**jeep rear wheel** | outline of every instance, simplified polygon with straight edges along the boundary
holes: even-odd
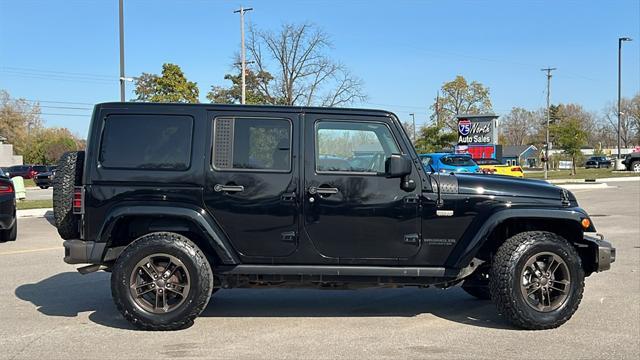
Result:
[[[184,236],[173,233],[161,232],[144,235],[127,246],[114,265],[111,280],[112,296],[117,307],[124,317],[136,327],[146,330],[176,330],[191,326],[194,320],[205,308],[211,295],[213,286],[213,277],[211,268],[205,256],[195,244]]]
[[[582,267],[581,260],[574,247],[563,238],[553,233],[540,231],[532,231],[518,234],[505,241],[495,256],[490,276],[490,288],[491,296],[501,314],[518,327],[534,330],[556,328],[570,319],[577,309],[582,298],[584,286],[584,271]]]

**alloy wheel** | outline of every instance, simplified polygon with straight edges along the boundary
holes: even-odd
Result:
[[[530,257],[523,268],[521,275],[521,293],[527,304],[534,309],[541,312],[548,312],[556,310],[564,304],[569,294],[571,283],[571,279],[569,269],[565,261],[559,256],[550,252],[541,252]]]
[[[139,307],[148,312],[156,314],[164,314],[173,311],[182,305],[189,293],[190,287],[190,277],[189,272],[181,260],[172,255],[164,254],[154,254],[144,258],[136,264],[132,271],[130,278],[130,292],[134,301]]]

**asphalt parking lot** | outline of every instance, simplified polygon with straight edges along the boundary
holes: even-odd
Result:
[[[117,311],[111,300],[108,273],[78,274],[73,266],[63,263],[61,242],[54,229],[45,218],[23,218],[19,220],[19,236],[17,242],[0,244],[0,359],[27,358],[103,359],[190,358],[453,358],[525,358],[529,359],[622,358],[637,358],[640,353],[640,181],[614,183],[613,188],[575,191],[581,205],[589,211],[599,231],[616,245],[618,258],[611,271],[593,275],[586,280],[586,291],[579,310],[570,321],[558,329],[534,332],[514,329],[500,317],[491,302],[473,299],[458,288],[445,290],[433,289],[307,290],[222,290],[214,295],[207,309],[191,328],[176,332],[143,332],[132,329]]]

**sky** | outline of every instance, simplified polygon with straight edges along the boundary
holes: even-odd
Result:
[[[283,1],[145,0],[124,0],[125,26],[125,67],[127,76],[137,76],[143,72],[159,73],[164,62],[180,65],[188,79],[198,83],[202,102],[211,85],[230,85],[222,77],[231,70],[234,54],[239,53],[240,39],[239,15],[232,12],[241,6],[255,8],[246,14],[246,21],[259,28],[276,30],[284,23],[312,22],[329,34],[333,44],[329,54],[363,80],[367,101],[352,106],[392,110],[405,122],[413,112],[419,125],[428,122],[435,96],[442,84],[460,75],[488,86],[495,113],[503,116],[514,106],[535,109],[545,106],[546,76],[540,69],[555,66],[550,90],[552,103],[580,103],[589,111],[602,113],[604,107],[617,99],[617,39],[625,35],[635,40],[623,44],[622,96],[630,97],[640,91],[640,0],[578,1],[375,1]],[[46,126],[66,126],[79,136],[86,137],[93,103],[119,100],[118,0],[0,0],[0,87],[14,96],[40,102]],[[127,85],[127,99],[134,98],[132,83]]]

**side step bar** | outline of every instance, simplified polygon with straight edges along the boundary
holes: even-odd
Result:
[[[312,265],[308,266],[300,265],[239,265],[229,268],[222,268],[216,269],[218,273],[228,275],[312,275],[335,276],[378,276],[401,277],[456,277],[460,271],[455,269],[448,269],[441,267],[395,267],[373,266],[343,266],[321,265]]]

